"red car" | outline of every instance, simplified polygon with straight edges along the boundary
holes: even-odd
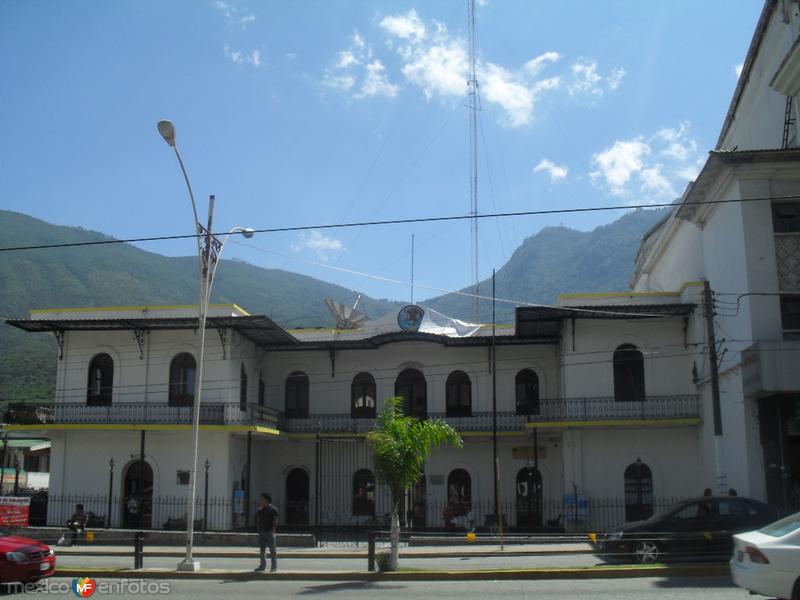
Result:
[[[56,564],[56,556],[49,546],[35,540],[21,536],[13,535],[8,531],[0,530],[0,583],[31,582],[53,575]]]

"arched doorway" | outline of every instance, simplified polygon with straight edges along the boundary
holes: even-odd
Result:
[[[538,469],[531,464],[518,471],[516,478],[517,523],[519,527],[525,527],[532,528],[541,527],[543,522],[542,509],[542,477]]]
[[[625,503],[625,522],[645,520],[653,515],[653,486],[651,469],[637,457],[637,461],[626,468],[624,475]]]
[[[148,529],[152,527],[153,472],[151,467],[146,461],[139,460],[130,462],[125,471],[123,493],[123,528]]]
[[[303,468],[294,468],[287,474],[286,481],[286,492],[285,496],[286,500],[286,523],[289,525],[309,525],[310,482],[308,473]]]
[[[466,517],[461,521],[466,523],[472,510],[471,503],[471,478],[468,472],[463,469],[455,469],[448,474],[447,483],[447,502],[443,516],[446,526],[451,527],[456,524],[456,520],[460,517]]]

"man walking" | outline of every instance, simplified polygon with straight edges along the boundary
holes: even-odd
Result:
[[[278,522],[278,511],[272,504],[272,499],[270,495],[262,492],[259,502],[259,508],[256,514],[256,526],[259,540],[260,556],[260,565],[253,571],[258,572],[263,572],[266,568],[266,548],[269,547],[270,551],[271,568],[269,572],[275,572],[277,568],[276,535],[276,530]]]

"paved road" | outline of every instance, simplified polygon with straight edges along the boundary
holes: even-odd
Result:
[[[323,582],[251,581],[199,581],[151,580],[143,583],[154,586],[163,584],[162,593],[143,594],[140,588],[130,587],[123,589],[121,580],[97,580],[98,584],[117,587],[99,588],[93,598],[163,598],[168,591],[169,598],[198,600],[211,599],[241,600],[255,598],[312,598],[316,597],[372,600],[376,598],[436,598],[440,600],[483,600],[487,598],[520,599],[538,599],[590,598],[594,600],[638,599],[669,600],[744,600],[753,598],[743,590],[734,586],[728,578],[641,578],[620,580],[541,581],[397,582]],[[53,577],[48,584],[67,589],[72,580]],[[57,596],[59,591],[51,587],[48,594],[32,592],[26,596]],[[126,585],[136,585],[135,580],[129,580]]]

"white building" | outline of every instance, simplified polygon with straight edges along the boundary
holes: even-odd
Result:
[[[717,476],[720,486],[730,486],[744,494],[763,499],[786,510],[800,510],[800,352],[800,150],[798,146],[798,95],[800,91],[800,19],[796,2],[768,0],[764,8],[717,144],[696,180],[687,189],[676,210],[645,237],[639,252],[633,286],[636,291],[673,290],[685,281],[707,279],[714,292],[715,330],[719,348],[721,435],[716,436],[708,421],[703,429],[703,455],[717,458],[706,462],[706,477]],[[710,367],[705,363],[700,370],[699,389],[704,407],[711,404]]]
[[[375,484],[365,437],[383,400],[396,395],[409,399],[409,411],[421,416],[446,418],[464,435],[465,448],[437,450],[427,465],[425,478],[408,503],[416,526],[443,527],[448,503],[456,515],[470,508],[479,525],[494,508],[493,400],[496,396],[499,507],[511,525],[537,527],[559,518],[578,529],[600,520],[633,518],[653,510],[654,499],[699,495],[710,482],[703,478],[700,426],[703,416],[692,379],[692,335],[685,324],[695,307],[696,285],[675,293],[600,295],[588,307],[518,308],[516,327],[499,327],[495,339],[497,368],[491,373],[491,326],[468,336],[402,332],[395,318],[377,330],[286,332],[263,316],[250,316],[234,305],[213,307],[208,326],[219,334],[208,335],[201,412],[200,461],[208,464],[208,498],[229,508],[215,518],[214,527],[244,525],[248,514],[236,515],[230,499],[269,489],[290,524],[357,525],[389,511],[386,495]],[[97,497],[93,512],[104,515],[109,506],[112,524],[156,526],[183,516],[190,464],[190,424],[197,345],[195,310],[190,307],[132,307],[33,311],[30,319],[9,322],[31,332],[55,332],[61,345],[54,408],[12,406],[7,429],[47,435],[53,443],[50,490],[54,497],[77,494]],[[199,516],[204,513],[205,471],[198,474]],[[50,519],[57,523],[65,507],[53,505]],[[589,503],[578,508],[570,497],[576,494]],[[585,305],[586,299],[572,297],[564,302]],[[112,482],[109,462],[113,457],[116,473]]]

